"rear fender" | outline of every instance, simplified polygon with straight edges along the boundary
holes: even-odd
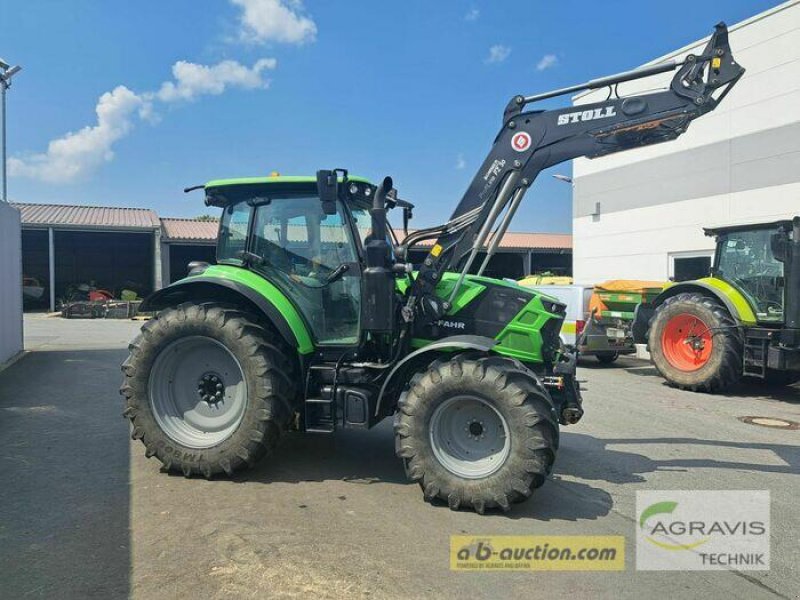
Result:
[[[290,314],[288,319],[277,305],[268,297],[242,282],[215,277],[193,276],[177,282],[150,295],[138,309],[145,312],[155,311],[177,306],[185,302],[194,301],[206,301],[223,302],[242,306],[263,316],[270,321],[287,344],[297,349],[300,354],[306,354],[312,352],[314,348],[310,335],[302,323],[299,314]]]
[[[636,309],[633,327],[635,343],[646,343],[649,327],[649,322],[653,315],[656,308],[668,299],[683,293],[698,293],[716,299],[724,305],[738,325],[751,326],[757,324],[757,317],[750,304],[740,291],[725,281],[715,277],[709,277],[700,280],[678,283],[668,287],[649,304],[641,304]]]

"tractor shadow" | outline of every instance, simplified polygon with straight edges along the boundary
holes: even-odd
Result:
[[[391,423],[386,422],[369,431],[340,431],[332,435],[316,434],[288,434],[274,454],[234,478],[237,483],[268,483],[278,482],[291,483],[341,481],[359,485],[381,485],[410,486],[417,490],[418,485],[407,479],[401,462],[394,453],[394,442]],[[513,506],[510,512],[487,511],[487,515],[516,519],[530,519],[542,521],[561,520],[572,521],[597,519],[608,514],[613,505],[612,497],[606,491],[586,483],[567,480],[558,476],[560,456],[556,466],[556,472],[528,501]],[[430,507],[450,512],[446,504],[434,501]],[[418,498],[422,500],[421,489]]]
[[[796,404],[800,404],[800,384],[789,386],[768,388],[756,380],[747,380],[742,383],[733,390],[727,394],[732,397],[763,397],[767,399]]]
[[[287,434],[273,454],[256,464],[253,469],[244,472],[233,479],[239,482],[255,482],[268,483],[278,481],[289,483],[316,482],[336,480],[366,485],[382,483],[389,484],[408,484],[401,461],[394,455],[394,441],[391,423],[386,422],[368,431],[342,430],[332,434],[305,434],[297,432]]]
[[[781,474],[796,476],[800,471],[800,447],[795,445],[726,441],[679,437],[637,438],[600,438],[585,434],[563,433],[557,465],[557,471],[586,481],[604,481],[615,484],[643,483],[648,480],[647,475],[661,471],[681,472],[706,468]],[[651,445],[668,445],[678,447],[705,447],[720,458],[679,458],[659,459],[618,448],[626,445],[642,446]],[[725,450],[737,450],[770,451],[785,464],[764,464],[725,459]]]
[[[763,399],[795,404],[800,404],[800,384],[789,386],[769,386],[754,378],[745,378],[742,382],[718,397],[729,399]],[[655,367],[650,362],[634,359],[622,359],[609,365],[604,365],[586,358],[579,364],[579,368],[584,368],[590,371],[612,369],[616,369],[637,377],[652,377],[657,384],[664,388],[678,390],[663,380]],[[714,395],[697,392],[683,391],[687,394],[694,394],[701,400],[714,399]],[[580,370],[577,377],[581,378]]]

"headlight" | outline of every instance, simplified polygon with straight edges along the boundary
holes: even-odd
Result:
[[[558,302],[554,302],[546,299],[541,299],[541,302],[544,309],[551,314],[564,315],[566,314],[566,305]]]

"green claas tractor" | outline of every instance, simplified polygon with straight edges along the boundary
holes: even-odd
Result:
[[[286,431],[331,432],[338,428],[368,428],[393,415],[396,449],[411,479],[420,483],[427,500],[443,500],[453,509],[503,509],[530,496],[552,470],[559,443],[559,426],[577,422],[583,415],[573,353],[559,343],[565,306],[537,291],[481,276],[526,192],[540,170],[578,156],[593,157],[674,139],[685,131],[692,120],[714,109],[744,71],[732,58],[724,25],[719,25],[703,54],[534,96],[514,96],[504,111],[502,126],[487,157],[449,220],[442,225],[418,230],[399,241],[388,224],[387,210],[401,211],[407,224],[413,206],[399,198],[390,177],[375,185],[342,169],[318,171],[315,177],[273,177],[215,180],[203,185],[206,204],[222,209],[215,265],[193,263],[188,277],[148,297],[141,310],[157,312],[130,346],[122,389],[134,437],[169,470],[208,477],[245,469],[273,449]],[[524,109],[531,103],[585,89],[608,87],[613,91],[605,102],[545,111]],[[618,83],[678,69],[669,90],[622,98],[615,94]],[[409,264],[409,251],[435,240],[420,265]],[[486,249],[481,266],[475,258]]]
[[[672,385],[689,390],[714,393],[726,390],[746,377],[776,385],[788,385],[800,380],[800,216],[794,219],[762,224],[705,229],[706,235],[716,236],[716,249],[711,276],[699,280],[678,283],[667,287],[653,302],[639,306],[636,317],[640,343],[647,340],[652,359],[659,372]]]

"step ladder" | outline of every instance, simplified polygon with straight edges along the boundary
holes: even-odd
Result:
[[[335,373],[335,366],[327,364],[311,365],[308,371],[305,388],[304,415],[305,431],[312,433],[331,433],[336,430],[337,414],[336,402],[333,393],[333,385],[320,385],[319,381],[315,379],[315,375],[324,372]]]
[[[745,337],[743,360],[743,375],[753,377],[762,379],[766,378],[769,338],[763,338]]]

